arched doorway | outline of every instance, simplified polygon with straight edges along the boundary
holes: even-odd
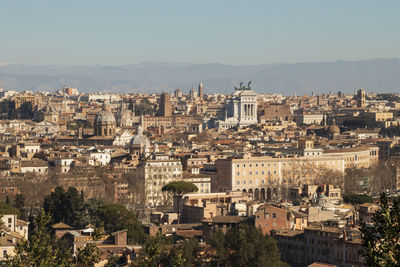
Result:
[[[265,188],[262,188],[260,192],[260,199],[264,201],[266,199],[266,195]]]
[[[256,201],[260,200],[260,193],[258,188],[254,190],[254,198]]]
[[[253,191],[254,190],[250,189],[249,188],[248,193],[250,193],[252,198],[254,199]]]
[[[271,188],[268,188],[267,191],[267,200],[271,200],[272,196]]]
[[[242,192],[245,193],[247,192],[246,189],[243,189]]]
[[[274,198],[278,198],[278,189],[277,188],[273,188],[272,193]]]

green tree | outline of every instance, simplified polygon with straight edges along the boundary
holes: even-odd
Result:
[[[118,267],[119,265],[118,266],[119,257],[114,255],[110,255],[107,259],[107,263],[106,263],[105,267]]]
[[[1,203],[0,201],[0,215],[11,214],[17,214],[19,217],[20,213],[19,215],[19,210],[17,208],[13,207],[10,205],[6,203]]]
[[[58,250],[53,247],[54,243],[47,228],[47,227],[51,220],[50,215],[45,213],[46,212],[42,209],[39,215],[35,219],[36,229],[30,236],[29,240],[23,240],[16,245],[15,250],[15,255],[11,257],[7,257],[6,261],[3,264],[3,266],[18,267],[39,267],[70,266],[66,257],[62,257],[58,254]]]
[[[99,227],[96,227],[93,232],[93,240],[97,241],[98,240],[102,237],[103,237],[105,233],[104,232],[104,223],[102,222]]]
[[[162,191],[165,192],[169,192],[173,194],[174,198],[176,198],[178,207],[177,211],[178,215],[178,224],[180,221],[180,202],[182,198],[185,194],[193,192],[197,192],[198,190],[197,186],[192,183],[187,182],[183,181],[175,181],[167,184],[163,186]]]
[[[198,241],[193,238],[191,239],[187,239],[178,245],[172,248],[166,256],[163,262],[163,266],[202,266],[202,259],[198,256],[201,250]]]
[[[156,108],[155,109],[155,105],[150,102],[147,98],[144,98],[139,104],[135,105],[135,112],[136,116],[145,115],[149,114],[150,115],[154,113]]]
[[[373,225],[368,225],[364,222],[361,223],[362,243],[362,248],[360,252],[366,259],[368,267],[369,266],[385,267],[400,266],[400,204],[398,199],[390,200],[385,193],[382,193],[380,197],[380,204],[379,208],[375,213],[373,217]]]
[[[166,242],[164,236],[160,233],[162,232],[158,232],[155,236],[148,239],[144,245],[142,254],[140,260],[139,258],[139,263],[141,266],[156,267],[160,265],[163,255],[165,252],[166,246]]]
[[[134,213],[128,210],[123,206],[119,204],[104,204],[98,208],[97,214],[98,218],[104,223],[104,227],[105,231],[109,233],[124,229],[128,229],[127,237],[129,243],[144,243],[146,236],[144,232],[142,224],[138,221]]]
[[[15,196],[14,203],[14,207],[19,210],[20,217],[22,220],[26,220],[25,203],[25,198],[22,194],[18,194]]]
[[[19,118],[22,119],[32,119],[33,117],[33,107],[31,102],[25,102],[18,108],[17,113]]]
[[[278,266],[282,266],[282,262],[280,260],[280,254],[276,242],[272,237],[263,235],[261,231],[253,226],[244,225],[242,226],[229,229],[225,235],[220,230],[215,233],[211,242],[211,246],[215,249],[216,255],[212,263],[219,266]]]
[[[354,194],[350,193],[343,196],[343,199],[345,203],[356,204],[372,203],[373,202],[373,198],[371,196],[364,194]]]
[[[188,266],[188,263],[186,258],[184,257],[182,249],[176,249],[169,256],[169,261],[167,265],[168,266],[181,267]]]
[[[84,204],[78,191],[74,187],[70,187],[66,192],[63,187],[59,186],[51,194],[45,197],[43,206],[45,211],[52,215],[52,223],[63,222],[75,228],[80,228],[84,227],[87,222],[81,219],[84,217]]]
[[[102,253],[100,249],[93,243],[88,243],[82,248],[78,248],[77,258],[77,262],[84,265],[86,267],[92,267],[97,263],[100,261],[100,257]]]
[[[363,128],[373,129],[378,127],[379,126],[376,121],[364,114],[361,114],[360,116],[350,119],[344,120],[342,125],[350,129]]]

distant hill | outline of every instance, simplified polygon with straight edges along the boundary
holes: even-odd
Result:
[[[151,92],[172,91],[179,87],[186,94],[192,86],[197,86],[200,80],[204,83],[205,93],[229,93],[242,81],[252,81],[252,88],[259,93],[281,93],[285,95],[292,95],[295,91],[298,95],[313,92],[317,94],[332,91],[352,92],[357,88],[364,87],[367,91],[382,92],[398,92],[400,88],[400,59],[372,59],[359,61],[342,61],[314,63],[248,65],[199,64],[172,62],[154,62],[131,65],[115,66],[38,66],[11,64],[0,64],[0,83],[5,90],[46,90],[53,91],[60,88],[64,85],[75,87],[84,92],[106,91],[121,92]]]

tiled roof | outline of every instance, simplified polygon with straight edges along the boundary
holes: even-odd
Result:
[[[60,223],[53,224],[51,227],[54,229],[71,229],[72,227],[62,222],[58,222]]]

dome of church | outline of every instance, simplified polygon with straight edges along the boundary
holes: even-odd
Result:
[[[49,103],[47,103],[46,106],[44,106],[41,110],[43,114],[57,114],[58,112],[58,111],[54,106]]]
[[[329,133],[332,134],[336,134],[336,133],[340,134],[340,128],[336,125],[334,124],[330,126],[328,130]]]
[[[175,97],[182,97],[183,94],[181,90],[180,89],[176,89],[174,93]]]
[[[148,148],[150,147],[150,142],[148,138],[143,134],[143,130],[142,126],[139,126],[138,129],[138,134],[131,139],[130,144],[133,145],[140,145],[141,147]]]
[[[123,109],[117,113],[117,119],[118,125],[123,127],[126,126],[132,126],[132,114],[130,110]]]
[[[103,108],[96,116],[94,122],[96,124],[112,124],[116,122],[114,115],[111,111],[111,110]]]

